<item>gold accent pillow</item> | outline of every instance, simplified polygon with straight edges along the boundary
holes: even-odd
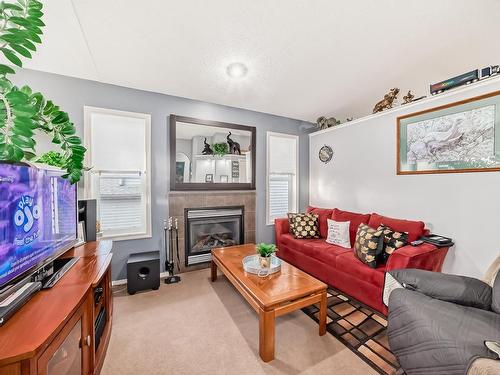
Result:
[[[354,251],[357,258],[372,268],[377,268],[377,259],[379,255],[383,250],[384,242],[384,237],[383,230],[372,228],[365,224],[360,224],[357,230],[356,238],[354,246]]]
[[[311,213],[289,213],[288,215],[290,227],[290,232],[295,238],[300,239],[320,238],[320,235],[318,221],[318,215]]]
[[[395,231],[389,227],[382,224],[376,230],[382,230],[384,235],[384,245],[383,250],[380,255],[379,260],[382,263],[386,263],[390,255],[396,250],[407,245],[408,243],[408,233]]]

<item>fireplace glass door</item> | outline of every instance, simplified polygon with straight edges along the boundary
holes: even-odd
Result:
[[[211,255],[210,253],[212,248],[238,245],[243,243],[243,225],[242,220],[243,212],[242,208],[222,208],[218,209],[188,210],[187,216],[186,251],[186,266],[206,262],[211,260]]]

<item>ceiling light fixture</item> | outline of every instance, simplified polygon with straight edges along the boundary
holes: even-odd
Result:
[[[230,78],[241,78],[247,75],[248,69],[246,65],[242,63],[238,62],[234,62],[234,63],[229,64],[226,69],[226,72]]]

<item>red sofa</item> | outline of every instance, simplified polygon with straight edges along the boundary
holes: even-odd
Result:
[[[433,245],[425,243],[418,246],[408,245],[397,250],[390,256],[386,264],[382,265],[375,269],[371,268],[355,257],[353,249],[349,249],[326,243],[325,239],[327,235],[327,218],[337,221],[351,221],[350,227],[351,247],[353,246],[357,229],[360,223],[364,223],[376,228],[382,223],[398,231],[408,232],[410,242],[428,233],[423,222],[396,219],[382,216],[375,213],[369,214],[361,214],[335,209],[324,209],[309,207],[308,211],[319,215],[321,239],[295,239],[289,232],[289,224],[288,219],[275,219],[276,244],[278,249],[277,255],[284,260],[385,315],[387,314],[387,309],[382,300],[385,272],[390,270],[408,268],[415,268],[440,272],[447,252],[449,248],[438,248]]]

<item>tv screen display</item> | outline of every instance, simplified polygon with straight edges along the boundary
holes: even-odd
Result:
[[[68,249],[75,243],[77,235],[77,212],[76,185],[71,185],[69,181],[60,177],[62,172],[55,170],[45,170],[25,165],[0,163],[0,289],[13,280],[42,264],[50,258],[58,256],[64,250]]]

